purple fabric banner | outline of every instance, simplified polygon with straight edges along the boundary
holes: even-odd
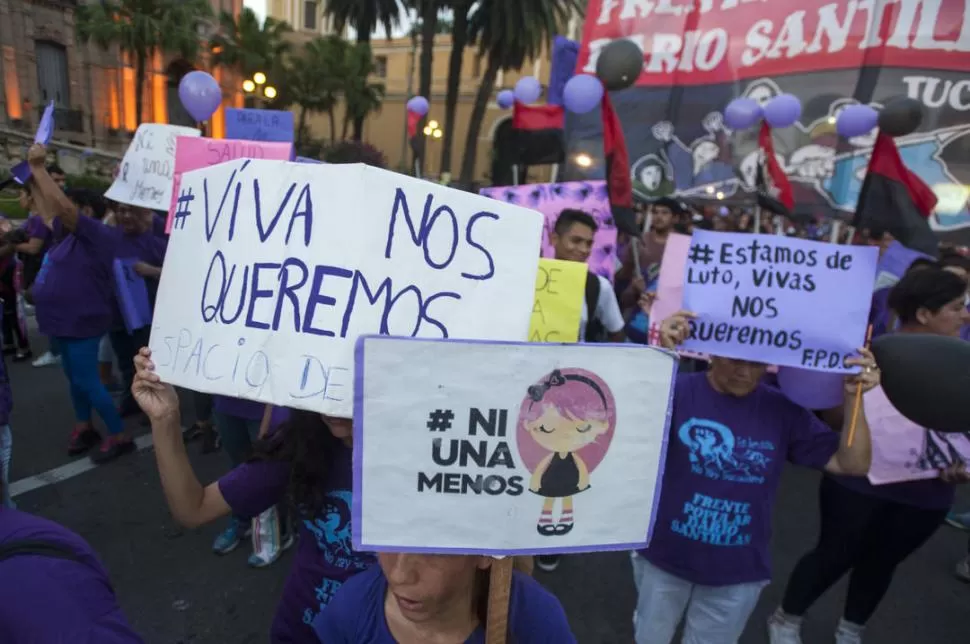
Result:
[[[591,271],[612,281],[617,262],[616,251],[617,232],[613,222],[605,181],[535,184],[487,188],[480,190],[481,195],[539,211],[545,216],[542,257],[554,258],[554,252],[550,242],[550,234],[561,212],[566,209],[578,209],[590,214],[597,223],[598,229],[595,235],[592,252],[587,263]]]

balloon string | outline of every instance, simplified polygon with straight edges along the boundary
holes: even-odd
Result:
[[[862,401],[862,384],[861,382],[856,386],[856,391],[852,415],[847,442],[847,446],[851,447],[853,443]],[[869,324],[867,331],[865,345],[868,350],[870,345],[873,327]]]

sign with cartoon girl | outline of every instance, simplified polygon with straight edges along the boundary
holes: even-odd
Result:
[[[522,461],[532,473],[528,490],[544,498],[537,528],[539,534],[547,536],[568,534],[573,529],[573,496],[590,488],[590,474],[602,461],[609,447],[616,425],[615,401],[609,387],[593,372],[582,369],[555,369],[536,384],[530,386],[521,407],[517,428],[517,441]],[[553,512],[557,499],[561,500],[561,512],[557,521],[553,522]]]
[[[643,344],[600,345],[452,340],[365,336],[358,341],[355,362],[353,540],[356,551],[518,555],[641,549],[649,544],[661,483],[676,362],[675,355]]]

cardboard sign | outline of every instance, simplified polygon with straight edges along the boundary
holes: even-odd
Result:
[[[241,158],[252,159],[268,159],[289,160],[292,153],[292,145],[288,143],[269,143],[250,141],[199,137],[197,138],[179,138],[176,147],[175,167],[171,202],[168,207],[168,215],[165,232],[171,233],[176,203],[182,175],[186,172]]]
[[[843,364],[864,344],[878,252],[876,248],[830,244],[772,235],[695,231],[688,251],[684,279],[684,307],[697,314],[684,348],[721,356],[778,365],[844,373],[854,371]]]
[[[35,133],[34,142],[44,145],[48,145],[53,135],[55,123],[54,116],[54,103],[52,100],[45,108]],[[28,162],[25,160],[12,167],[10,171],[11,175],[16,181],[22,185],[27,183],[32,174]]]
[[[927,430],[907,419],[892,405],[880,386],[865,394],[864,401],[865,416],[871,432],[872,448],[872,461],[868,477],[871,483],[878,485],[913,480],[937,479],[940,471],[954,465],[970,466],[970,437],[961,434],[943,433]]]
[[[226,108],[226,139],[233,139],[259,141],[292,143],[294,139],[294,122],[293,113],[288,111],[248,108]]]
[[[352,414],[353,343],[360,334],[377,333],[404,336],[526,340],[533,303],[542,223],[539,213],[361,164],[303,164],[275,161],[236,160],[183,175],[157,298],[151,344],[160,377],[190,389],[346,417]]]
[[[592,216],[597,224],[592,252],[587,263],[593,272],[606,278],[612,282],[617,265],[616,247],[617,233],[613,220],[605,181],[590,181],[497,187],[481,189],[481,194],[499,200],[537,210],[545,216],[545,228],[542,251],[543,257],[554,258],[554,252],[550,242],[550,235],[561,212],[566,209],[578,209]]]
[[[582,309],[585,304],[585,284],[588,272],[585,264],[544,258],[539,261],[535,291],[535,298],[529,330],[529,342],[577,342]]]
[[[117,176],[105,195],[107,199],[130,205],[163,211],[168,210],[172,196],[175,167],[176,141],[177,137],[198,137],[201,132],[192,128],[163,124],[150,123],[140,125],[126,151]]]
[[[151,324],[152,316],[148,290],[144,278],[133,269],[137,259],[124,259],[116,258],[113,263],[113,271],[116,293],[119,305],[126,328],[130,335],[136,330]]]
[[[370,336],[358,341],[354,421],[354,548],[359,550],[501,555],[640,549],[648,545],[652,531],[655,501],[659,497],[676,364],[672,354],[641,345],[607,345],[442,341]]]
[[[294,161],[299,163],[318,164],[322,164],[326,162],[320,160],[301,156],[296,156]]]

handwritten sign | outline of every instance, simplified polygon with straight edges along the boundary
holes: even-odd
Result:
[[[300,163],[319,164],[323,164],[324,162],[320,160],[301,156],[296,156],[294,161]]]
[[[872,461],[868,477],[871,483],[878,485],[913,480],[933,479],[939,477],[939,472],[953,465],[970,465],[970,437],[960,434],[948,434],[927,430],[904,417],[891,403],[880,386],[865,394],[864,401],[865,416],[870,427],[872,446]]]
[[[226,139],[232,139],[292,143],[294,139],[294,122],[293,113],[288,111],[247,108],[226,108]]]
[[[116,258],[113,263],[113,270],[115,289],[119,305],[126,328],[129,334],[152,323],[152,316],[148,290],[145,280],[133,268],[138,259],[124,259]]]
[[[163,211],[168,209],[171,199],[175,168],[176,138],[181,137],[198,137],[201,133],[195,129],[180,126],[152,123],[140,125],[126,151],[117,176],[105,195],[107,199],[134,206]]]
[[[654,521],[654,500],[659,496],[675,369],[674,356],[647,346],[446,341],[368,336],[358,343],[354,421],[354,547],[359,550],[504,555],[639,549],[648,546]]]
[[[158,296],[151,341],[160,377],[194,390],[350,417],[352,406],[354,340],[363,332],[407,336],[526,340],[532,311],[542,222],[539,213],[361,164],[303,164],[275,161],[238,160],[183,174]]]
[[[481,194],[499,200],[537,210],[545,216],[545,227],[542,251],[543,257],[554,258],[554,251],[550,242],[550,235],[561,212],[566,209],[578,209],[592,216],[597,224],[592,252],[587,263],[593,272],[606,278],[612,282],[617,263],[616,249],[617,233],[612,217],[605,181],[590,181],[497,187],[481,189]]]
[[[181,177],[185,172],[215,165],[240,158],[289,160],[292,153],[292,145],[288,143],[270,143],[225,139],[199,138],[179,138],[177,142],[172,195],[168,210],[165,232],[171,233],[177,197],[179,193]]]
[[[535,298],[530,326],[529,337],[530,342],[577,342],[582,309],[585,304],[585,283],[588,273],[587,266],[581,263],[549,259],[540,259],[535,290]]]
[[[684,279],[684,306],[699,316],[691,322],[690,337],[683,347],[715,355],[778,365],[844,373],[852,371],[844,363],[864,342],[878,252],[875,248],[838,245],[770,235],[695,231],[688,251]]]
[[[919,258],[932,259],[926,254],[908,248],[894,240],[880,257],[877,266],[877,272],[874,290],[891,287],[899,281],[914,261]]]
[[[660,327],[663,321],[683,308],[684,277],[691,236],[671,233],[666,242],[657,281],[656,297],[650,309],[648,342],[652,345],[660,345]],[[680,356],[698,359],[708,359],[707,355],[693,351],[678,350]]]

